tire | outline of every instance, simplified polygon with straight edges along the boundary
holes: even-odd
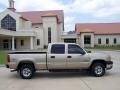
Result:
[[[100,77],[104,75],[105,73],[105,68],[104,64],[100,63],[94,63],[91,68],[91,74],[97,77]]]
[[[21,77],[21,78],[26,79],[31,79],[33,77],[34,73],[34,69],[32,65],[28,64],[23,64],[25,65],[22,65],[19,71],[19,73]]]

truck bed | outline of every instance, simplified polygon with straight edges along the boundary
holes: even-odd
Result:
[[[12,69],[17,68],[18,62],[19,64],[22,60],[24,62],[29,61],[33,62],[35,65],[35,69],[38,70],[43,69],[47,69],[47,52],[43,52],[33,51],[15,51],[17,52],[13,51],[15,52],[10,52],[8,53],[10,60],[11,67],[10,68]]]
[[[32,51],[17,51],[15,52],[8,52],[8,54],[46,54],[48,52],[40,52],[36,51],[38,52]]]

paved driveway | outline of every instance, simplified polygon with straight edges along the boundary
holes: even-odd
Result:
[[[12,73],[7,69],[3,67],[0,68],[0,90],[120,90],[120,52],[112,51],[114,52],[108,51],[104,52],[107,53],[111,54],[112,58],[112,59],[114,62],[114,66],[112,70],[108,71],[107,72],[105,76],[101,77],[94,77],[90,76],[85,72],[72,72],[60,73],[56,73],[42,72],[36,73],[34,78],[30,80],[25,80],[21,79],[17,73],[15,72]]]

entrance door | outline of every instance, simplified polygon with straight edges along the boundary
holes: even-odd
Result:
[[[85,35],[84,38],[84,43],[85,47],[91,47],[91,35]]]

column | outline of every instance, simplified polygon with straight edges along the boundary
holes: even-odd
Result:
[[[30,49],[33,50],[33,37],[31,35],[30,40]]]
[[[15,39],[13,35],[12,40],[12,50],[15,50],[15,41],[14,43]]]
[[[94,34],[93,32],[91,35],[91,47],[93,48],[95,43],[95,39]]]

